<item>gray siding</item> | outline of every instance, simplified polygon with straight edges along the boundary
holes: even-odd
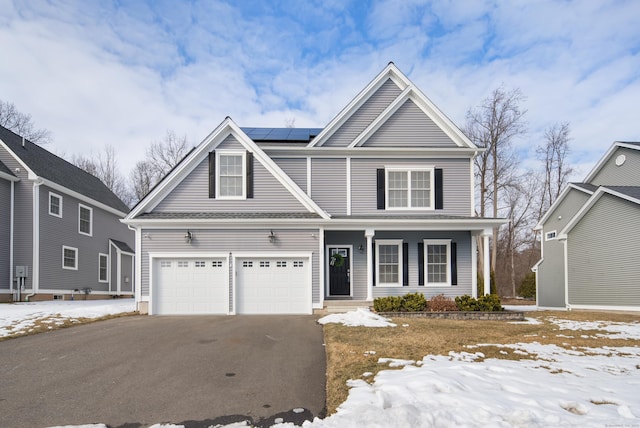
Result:
[[[597,185],[620,186],[640,186],[640,150],[635,150],[619,147],[602,167],[600,171],[591,179],[591,184]],[[625,155],[626,159],[624,163],[620,166],[615,165],[616,158],[620,155]]]
[[[10,273],[10,268],[9,264],[10,260],[10,224],[11,206],[11,182],[0,178],[0,290],[6,290],[10,289],[10,282],[13,280],[9,277]]]
[[[542,307],[552,307],[565,308],[565,291],[564,245],[558,239],[545,241],[545,234],[554,230],[558,234],[591,196],[576,189],[570,189],[566,196],[551,214],[543,226],[542,236],[543,262],[539,265],[537,276],[538,286],[537,295],[538,305]]]
[[[611,306],[640,306],[640,264],[637,259],[640,252],[640,228],[634,226],[640,223],[640,205],[609,195],[603,195],[568,235],[569,295],[569,304],[576,305]]]
[[[121,258],[121,274],[120,278],[121,284],[121,293],[133,293],[134,289],[133,290],[134,272],[133,274],[134,257],[132,256],[123,254]]]
[[[283,171],[305,192],[307,192],[307,158],[274,158],[274,160]]]
[[[312,159],[311,170],[312,181],[311,182],[311,197],[319,206],[331,214],[336,215],[343,215],[347,213],[347,193],[346,182],[347,178],[346,159]]]
[[[471,192],[470,159],[357,159],[353,158],[351,162],[352,170],[352,215],[394,214],[403,215],[409,213],[416,213],[416,211],[403,211],[399,210],[389,211],[377,210],[376,179],[376,169],[392,166],[430,166],[443,169],[443,210],[424,211],[438,215],[459,215],[468,216],[471,212]],[[311,189],[315,192],[315,186]]]
[[[209,186],[208,179],[209,169],[208,162],[206,158],[160,202],[154,209],[155,212],[198,212],[202,211],[235,212],[305,212],[309,211],[267,170],[257,159],[254,159],[254,198],[242,200],[225,200],[209,198]]]
[[[458,147],[451,138],[445,134],[439,126],[432,120],[409,98],[370,138],[365,141],[362,145],[368,147]]]
[[[109,254],[109,238],[125,242],[133,248],[134,233],[119,221],[119,217],[75,198],[58,191],[53,192],[63,197],[63,214],[62,219],[48,214],[48,206],[49,188],[41,185],[40,192],[40,289],[66,291],[90,287],[94,291],[109,292],[109,283],[98,283],[98,273],[99,253]],[[78,233],[78,208],[80,203],[93,209],[93,224],[92,237]],[[62,246],[78,248],[78,270],[62,269]]]
[[[259,229],[261,230],[233,229],[216,230],[210,229],[192,229],[194,239],[190,245],[184,242],[184,229],[164,230],[146,229],[142,231],[142,255],[141,253],[142,277],[141,292],[143,296],[149,296],[149,253],[158,252],[178,253],[182,254],[210,252],[214,253],[245,252],[257,253],[284,252],[312,252],[312,298],[314,303],[318,303],[320,298],[319,290],[319,252],[318,229],[291,230],[285,229],[272,229],[277,238],[277,242],[273,245],[268,238],[271,228]]]
[[[402,91],[395,83],[388,79],[357,111],[353,113],[351,117],[325,141],[324,146],[329,147],[346,147],[370,124],[393,102]]]

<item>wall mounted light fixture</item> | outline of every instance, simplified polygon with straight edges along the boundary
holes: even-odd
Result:
[[[358,248],[358,250],[361,254],[362,252],[363,254],[364,250],[363,244],[360,244]]]
[[[271,230],[269,236],[268,234],[269,241],[271,244],[275,243],[277,239],[273,231],[274,230]]]
[[[188,229],[184,237],[185,241],[187,244],[191,244],[193,238],[192,231],[191,233]]]

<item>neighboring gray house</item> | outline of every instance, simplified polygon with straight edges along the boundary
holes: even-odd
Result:
[[[134,294],[134,233],[120,222],[130,209],[98,179],[37,145],[0,126],[0,301],[23,300],[68,299],[79,293],[90,293],[91,298]]]
[[[493,227],[505,223],[502,219],[477,218],[474,213],[474,157],[479,151],[448,118],[391,63],[323,129],[269,128],[240,128],[228,117],[131,211],[124,221],[136,229],[136,297],[140,311],[156,314],[310,313],[325,306],[328,300],[347,300],[370,303],[375,297],[420,292],[428,297],[440,294],[450,296],[477,295],[476,243],[480,239],[485,247],[485,271],[488,275],[488,239]]]
[[[536,226],[542,233],[542,258],[534,267],[536,274],[537,303],[540,308],[631,310],[640,310],[640,215],[640,143],[616,141],[582,183],[570,183]]]

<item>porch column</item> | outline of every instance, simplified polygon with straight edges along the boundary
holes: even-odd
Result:
[[[477,237],[475,233],[471,233],[471,254],[472,278],[471,277],[472,284],[472,298],[478,298],[478,286],[477,275],[478,271],[477,256]]]
[[[367,300],[372,302],[373,298],[373,271],[374,265],[372,244],[373,242],[373,237],[375,234],[375,230],[371,229],[366,229],[365,232],[366,241],[367,267]]]
[[[486,295],[490,294],[490,266],[489,243],[489,234],[483,234],[482,236],[484,252],[483,256],[484,276],[484,294]]]

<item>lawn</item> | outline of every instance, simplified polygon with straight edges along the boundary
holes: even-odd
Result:
[[[543,311],[528,313],[529,323],[510,323],[502,321],[464,321],[399,318],[391,320],[398,325],[393,328],[346,327],[341,324],[325,324],[324,330],[327,358],[327,414],[335,413],[337,407],[346,400],[349,390],[346,382],[350,379],[363,379],[363,373],[373,373],[365,379],[371,381],[380,370],[390,370],[387,365],[379,364],[378,359],[383,357],[417,361],[428,355],[447,355],[451,352],[482,352],[485,358],[518,360],[537,356],[511,350],[497,344],[536,343],[544,345],[555,345],[567,349],[584,351],[588,354],[592,348],[615,347],[640,347],[640,337],[630,338],[618,338],[614,335],[604,336],[602,329],[595,325],[591,326],[587,321],[604,321],[616,323],[637,323],[640,319],[637,314],[608,313],[580,311],[564,312]],[[579,331],[560,329],[559,320],[578,321],[583,329]]]

